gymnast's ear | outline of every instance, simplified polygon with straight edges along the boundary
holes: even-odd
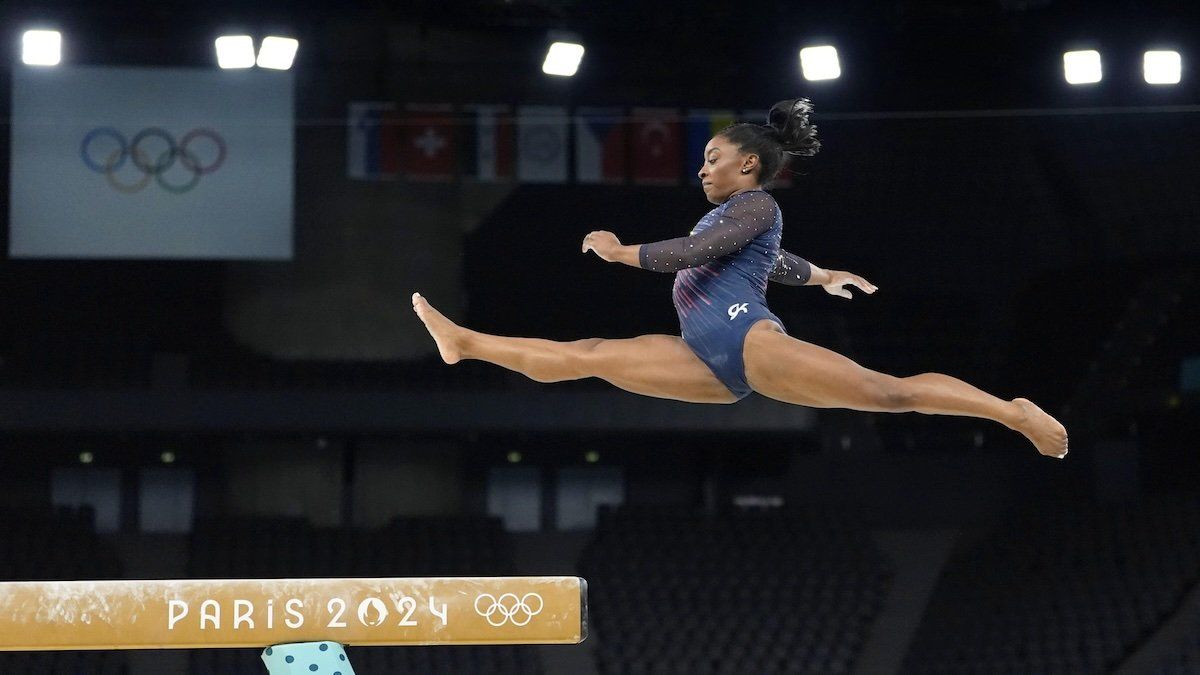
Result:
[[[759,167],[759,156],[754,153],[749,153],[743,158],[740,170],[742,174],[749,174]]]

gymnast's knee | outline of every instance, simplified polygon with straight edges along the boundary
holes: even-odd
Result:
[[[598,349],[606,340],[602,338],[587,338],[566,343],[571,347],[569,353],[570,357],[568,360],[573,374],[577,379],[596,376],[601,367],[599,360],[604,358],[603,354],[598,353]]]
[[[868,379],[867,385],[873,404],[882,410],[889,412],[910,412],[915,410],[917,399],[917,394],[915,386],[905,378],[901,378],[880,374],[876,374]]]
[[[594,356],[596,349],[604,340],[599,338],[592,338],[565,342],[554,342],[549,346],[539,346],[529,349],[517,370],[532,380],[541,383],[551,383],[581,379],[595,375],[595,361]]]

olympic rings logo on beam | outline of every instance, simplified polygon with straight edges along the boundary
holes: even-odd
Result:
[[[487,620],[490,625],[498,628],[511,621],[514,626],[522,627],[528,624],[532,618],[541,612],[544,606],[544,601],[538,593],[528,593],[519,598],[515,593],[505,593],[497,597],[485,593],[477,597],[474,604],[476,612]],[[536,610],[531,605],[531,600],[536,600]],[[485,601],[485,609],[480,606],[480,601]]]
[[[208,128],[197,128],[188,132],[178,141],[164,129],[152,127],[141,130],[130,141],[119,131],[111,127],[97,127],[84,136],[80,148],[81,159],[87,168],[104,175],[112,188],[127,195],[139,192],[153,179],[166,191],[176,194],[187,193],[197,186],[202,176],[215,172],[225,161],[227,152],[225,140],[215,131]],[[189,148],[190,144],[203,138],[215,146],[216,156],[205,166]],[[99,162],[92,152],[93,142],[106,137],[116,141],[117,147]],[[164,174],[177,162],[193,176],[183,183],[169,183]],[[138,180],[131,182],[120,182],[115,174],[129,160],[142,175]],[[140,146],[149,139],[158,139],[166,143],[166,148],[153,159]]]

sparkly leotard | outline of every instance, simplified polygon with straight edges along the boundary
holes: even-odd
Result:
[[[793,285],[805,285],[811,276],[811,266],[804,260],[781,249],[782,214],[774,199],[761,189],[736,194],[701,218],[689,236],[642,245],[639,250],[639,266],[655,271],[676,273],[672,299],[679,317],[682,337],[693,351],[740,400],[752,391],[745,378],[743,359],[743,344],[746,333],[758,320],[771,319],[784,329],[783,323],[767,308],[765,296],[768,280]]]

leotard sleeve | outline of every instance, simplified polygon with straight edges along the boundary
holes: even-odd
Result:
[[[794,286],[802,286],[807,284],[811,277],[811,263],[791,253],[781,249],[775,264],[768,277],[769,281]]]
[[[688,236],[641,245],[639,249],[639,263],[642,268],[658,272],[673,273],[686,268],[696,267],[738,250],[771,227],[775,221],[776,207],[774,200],[766,192],[756,191],[733,197],[736,201],[729,206],[713,225],[701,232]]]

